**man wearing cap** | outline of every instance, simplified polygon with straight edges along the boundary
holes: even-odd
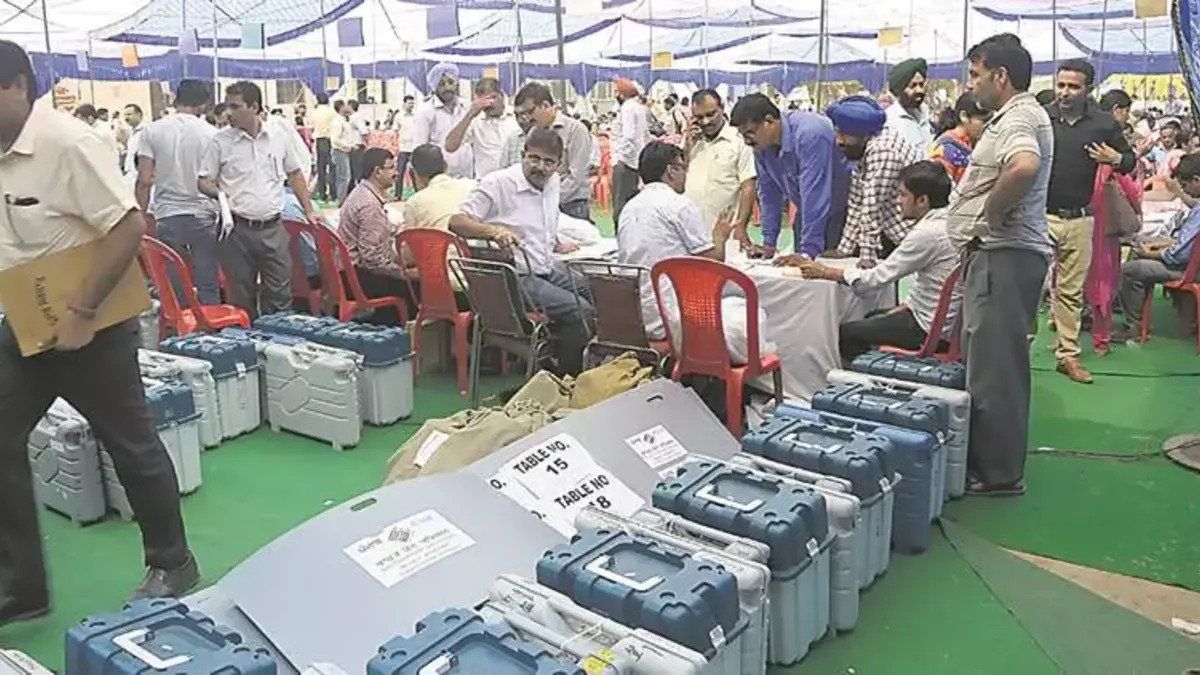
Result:
[[[902,62],[893,67],[889,75],[889,91],[895,98],[894,102],[886,108],[886,127],[897,132],[924,155],[928,150],[934,140],[928,112],[924,105],[925,100],[928,65],[925,59],[913,58]]]
[[[828,107],[825,113],[832,121],[836,131],[836,142],[849,160],[858,162],[851,179],[846,222],[837,253],[842,256],[858,255],[860,267],[869,268],[899,244],[913,225],[903,218],[898,198],[901,170],[922,159],[922,152],[895,130],[885,127],[886,115],[883,109],[873,98],[866,96],[849,96]]]
[[[469,178],[473,176],[474,166],[472,148],[465,144],[454,152],[446,152],[446,141],[449,134],[469,112],[470,108],[459,96],[459,72],[456,65],[449,63],[439,63],[429,70],[426,80],[432,99],[416,113],[413,123],[412,142],[415,146],[431,142],[444,150],[449,176],[456,178]]]
[[[640,153],[651,141],[649,111],[642,101],[636,83],[624,78],[617,78],[614,82],[614,90],[620,106],[613,128],[612,158],[613,172],[613,218],[615,227],[619,227],[620,213],[626,203],[637,193],[639,184],[638,165]]]

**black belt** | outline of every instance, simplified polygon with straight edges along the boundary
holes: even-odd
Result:
[[[1069,220],[1082,218],[1093,215],[1092,207],[1087,206],[1076,208],[1048,209],[1046,214]]]
[[[233,218],[235,225],[247,227],[254,229],[264,229],[275,225],[280,222],[280,215],[278,214],[265,219],[253,219],[234,214]]]

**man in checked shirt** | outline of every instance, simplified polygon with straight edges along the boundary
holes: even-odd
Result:
[[[924,158],[923,149],[916,148],[894,129],[885,129],[886,113],[874,99],[866,96],[849,96],[827,108],[826,114],[834,124],[837,144],[849,160],[857,162],[851,180],[846,222],[841,241],[833,258],[859,255],[859,266],[865,268],[874,267],[878,259],[896,248],[912,227],[912,222],[904,220],[899,204],[900,173],[906,167]]]

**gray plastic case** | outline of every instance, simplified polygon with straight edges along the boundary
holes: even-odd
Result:
[[[106,506],[98,445],[87,420],[64,400],[57,399],[30,433],[27,443],[36,496],[44,506],[68,517],[79,525],[100,521],[105,516]]]
[[[965,493],[967,469],[967,457],[969,446],[971,399],[969,392],[961,390],[910,382],[892,378],[843,370],[833,370],[828,375],[829,383],[844,383],[865,384],[908,393],[914,397],[934,399],[946,402],[949,412],[949,437],[945,439],[943,456],[945,463],[944,475],[945,483],[945,492],[948,497],[961,497]]]
[[[215,380],[212,375],[212,364],[204,360],[147,349],[139,349],[138,354],[139,366],[142,376],[157,379],[179,379],[191,387],[196,410],[201,414],[199,425],[200,441],[205,448],[216,447],[222,440],[221,424]]]
[[[15,650],[6,650],[0,649],[0,675],[54,675],[52,671],[46,668],[22,652]]]
[[[262,363],[263,381],[266,391],[267,419],[273,430],[286,430],[329,442],[336,451],[357,445],[361,435],[362,419],[360,410],[358,354],[309,342],[294,345],[267,343],[258,345]]]

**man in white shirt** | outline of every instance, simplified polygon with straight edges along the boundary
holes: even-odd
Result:
[[[130,135],[126,142],[126,152],[122,169],[127,176],[136,175],[137,167],[137,160],[140,144],[140,136],[147,126],[144,122],[144,116],[141,107],[136,104],[127,104],[123,111],[123,119],[130,129]]]
[[[514,97],[514,111],[519,130],[507,138],[502,155],[501,166],[505,167],[521,163],[526,135],[533,127],[548,128],[558,133],[564,144],[564,153],[559,170],[561,182],[560,211],[576,219],[591,221],[590,206],[591,187],[589,180],[595,146],[594,139],[584,123],[558,111],[552,93],[546,85],[538,82],[530,82],[523,86]]]
[[[409,161],[416,146],[413,139],[415,99],[413,95],[405,95],[403,101],[403,109],[393,117],[393,128],[397,133],[397,145],[398,149],[397,162],[397,176],[395,190],[396,199],[403,199],[405,178],[408,174]]]
[[[892,254],[874,267],[842,269],[830,267],[816,261],[803,260],[798,264],[806,278],[824,279],[850,285],[857,294],[874,291],[911,274],[916,276],[904,304],[841,325],[839,342],[842,360],[848,362],[879,345],[889,345],[910,349],[920,348],[928,335],[945,280],[959,264],[961,257],[948,235],[946,217],[952,183],[941,163],[924,159],[905,168],[900,173],[899,201],[903,218],[918,221]],[[961,290],[957,287],[943,329],[943,338],[948,341],[952,336],[961,302]]]
[[[197,182],[208,146],[217,131],[200,117],[209,101],[207,82],[186,78],[180,82],[175,99],[177,113],[152,123],[141,133],[138,145],[136,197],[140,208],[155,217],[157,237],[192,260],[197,294],[202,304],[217,304],[221,301],[218,280],[217,233],[218,208],[215,201],[199,192]]]
[[[627,79],[619,78],[614,82],[615,93],[620,106],[613,128],[612,160],[613,172],[613,211],[614,227],[619,229],[621,212],[624,206],[638,191],[638,159],[642,151],[651,141],[649,118],[650,114],[640,97],[636,84]]]
[[[694,256],[724,262],[727,242],[732,231],[729,211],[721,214],[711,226],[701,221],[700,211],[695,202],[684,195],[687,165],[683,150],[676,145],[658,141],[646,146],[639,157],[639,173],[645,187],[626,204],[624,225],[618,233],[618,259],[620,263],[650,268],[664,258]],[[722,299],[722,316],[728,350],[733,364],[745,364],[748,359],[745,298],[731,294]],[[640,295],[643,319],[649,339],[660,340],[665,337],[664,316],[660,311],[648,272],[642,276]],[[664,282],[664,303],[673,339],[680,340],[679,313],[673,289]],[[766,349],[764,316],[760,313],[760,351]]]
[[[350,109],[349,123],[353,130],[356,138],[355,148],[350,153],[351,176],[350,187],[355,187],[362,178],[362,156],[366,146],[366,140],[372,126],[366,114],[360,111],[360,103],[354,99],[350,99],[347,103]]]
[[[558,228],[560,180],[557,173],[563,147],[560,137],[552,130],[538,128],[529,132],[522,163],[492,173],[482,179],[450,222],[450,230],[465,237],[493,238],[508,247],[521,246],[526,255],[516,255],[522,286],[536,304],[542,308],[550,320],[551,330],[557,338],[555,349],[560,370],[567,374],[578,374],[582,368],[582,353],[588,339],[585,317],[593,312],[584,283],[576,284],[582,295],[578,298],[573,292],[568,269],[554,254],[575,249],[558,241]]]
[[[350,189],[353,175],[351,157],[360,137],[358,133],[350,122],[351,108],[347,103],[339,100],[334,104],[339,113],[333,120],[331,126],[331,135],[333,151],[334,196],[340,206]]]
[[[336,195],[336,176],[333,168],[332,149],[332,128],[335,118],[340,116],[339,111],[330,105],[328,95],[320,91],[316,96],[317,104],[312,114],[312,126],[316,156],[316,175],[315,198],[321,201],[325,201]]]
[[[474,163],[473,176],[479,179],[502,167],[502,153],[506,139],[520,130],[513,116],[507,114],[505,97],[496,78],[485,77],[476,81],[473,88],[474,100],[467,113],[447,135],[445,146],[446,152],[453,153],[465,146],[470,148]]]
[[[895,98],[894,102],[886,108],[887,127],[894,129],[924,156],[928,156],[934,139],[928,112],[924,105],[925,100],[928,65],[925,59],[915,58],[900,63],[893,67],[889,76],[889,90]]]
[[[468,113],[469,107],[459,96],[459,73],[456,65],[448,63],[439,63],[429,70],[425,79],[432,96],[431,100],[417,112],[413,121],[413,131],[411,139],[414,146],[431,143],[443,148],[450,176],[458,178],[471,178],[474,168],[471,146],[462,146],[455,152],[446,152],[446,139],[450,132]]]
[[[231,303],[245,310],[252,318],[258,315],[260,306],[263,314],[289,310],[292,303],[290,237],[281,224],[282,192],[285,179],[299,200],[310,223],[319,224],[321,220],[311,202],[307,184],[299,159],[291,149],[289,140],[275,128],[267,127],[261,119],[262,102],[261,91],[253,82],[239,81],[226,88],[226,105],[231,125],[217,132],[209,145],[198,181],[199,191],[215,199],[221,191],[225,193],[233,216],[233,229],[218,244],[220,263],[231,281]]]
[[[745,247],[750,244],[747,229],[756,198],[756,182],[757,172],[753,150],[747,146],[737,129],[728,123],[720,95],[713,89],[702,89],[693,95],[692,123],[686,130],[685,153],[688,159],[688,168],[685,195],[699,205],[703,226],[711,227],[722,212],[732,209],[735,214],[732,220],[735,236]]]

